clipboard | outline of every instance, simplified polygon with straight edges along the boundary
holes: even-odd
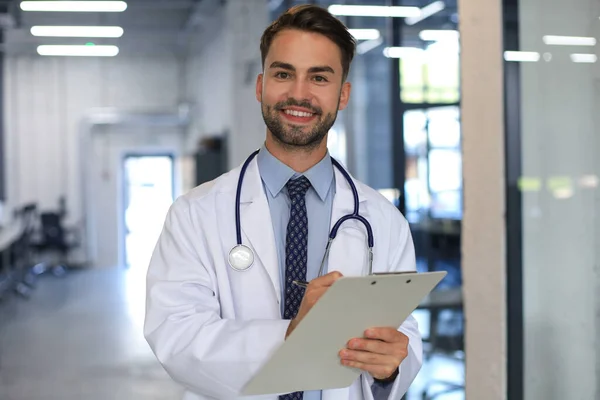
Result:
[[[345,348],[350,339],[363,336],[366,329],[377,327],[391,327],[398,328],[445,276],[446,271],[422,273],[413,272],[405,273],[385,273],[356,277],[342,277],[330,287],[272,356],[247,383],[241,391],[241,396],[282,394],[299,391],[337,389],[348,387],[358,378],[362,371],[342,365],[339,356],[339,351]]]

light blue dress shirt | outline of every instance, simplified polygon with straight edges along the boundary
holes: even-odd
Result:
[[[270,210],[272,221],[279,265],[281,286],[281,315],[283,315],[285,288],[285,252],[287,227],[290,211],[290,201],[287,191],[286,184],[291,178],[295,179],[303,175],[310,181],[311,186],[306,194],[306,202],[308,225],[307,258],[307,281],[317,278],[321,262],[325,252],[330,229],[333,200],[335,193],[335,182],[334,167],[329,153],[318,163],[310,169],[302,174],[297,173],[272,155],[263,144],[257,157],[258,166]],[[392,385],[380,385],[376,383],[372,387],[373,392],[376,400],[387,399]],[[305,391],[303,400],[321,400],[321,391]],[[327,260],[324,266],[323,274],[327,273]]]

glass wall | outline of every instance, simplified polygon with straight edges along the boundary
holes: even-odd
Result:
[[[512,399],[599,399],[600,352],[600,194],[599,190],[600,158],[597,153],[600,148],[600,74],[597,39],[600,35],[600,3],[595,0],[517,0],[505,2],[505,59],[507,106],[507,140],[509,249],[509,393]]]

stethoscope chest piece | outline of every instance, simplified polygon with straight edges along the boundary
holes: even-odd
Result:
[[[230,250],[228,259],[230,266],[234,269],[238,271],[245,271],[251,268],[254,263],[254,254],[252,250],[247,246],[242,244],[238,244]]]

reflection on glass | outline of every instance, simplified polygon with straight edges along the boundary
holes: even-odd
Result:
[[[459,190],[461,186],[461,153],[457,150],[435,149],[430,151],[429,156],[430,177],[429,182],[430,188],[432,192],[438,192]]]
[[[459,108],[454,106],[408,111],[404,113],[404,126],[406,161],[406,181],[405,185],[406,203],[406,215],[410,222],[416,222],[427,217],[433,218],[458,219],[462,218],[462,161],[460,145],[461,138],[459,116]]]
[[[459,49],[457,40],[445,39],[427,45],[425,49],[419,52],[412,52],[408,55],[400,59],[401,95],[402,101],[406,103],[453,103],[458,102],[460,97],[459,90]]]
[[[407,111],[404,116],[404,120],[405,132],[404,136],[405,146],[405,151],[406,151],[412,154],[426,152],[427,134],[426,128],[427,122],[427,118],[424,112],[420,111]]]
[[[429,132],[429,140],[432,147],[437,147],[458,148],[460,145],[460,132],[459,111],[457,107],[445,107],[441,108],[430,109],[428,113],[430,117],[428,130]]]

